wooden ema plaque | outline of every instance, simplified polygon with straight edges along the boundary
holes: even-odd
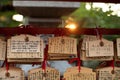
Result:
[[[115,59],[118,61],[120,61],[120,38],[117,38],[116,42],[117,44],[117,50],[115,54]]]
[[[82,50],[86,50],[86,42],[88,41],[92,41],[97,40],[99,39],[95,36],[89,35],[84,35],[83,37],[82,44],[81,50],[82,48]]]
[[[117,38],[116,42],[117,40],[117,56],[120,56],[120,38]]]
[[[28,76],[28,80],[60,80],[60,75],[59,71],[53,68],[47,67],[45,72],[42,68],[38,68],[30,70],[29,69]]]
[[[85,46],[84,45],[85,49],[81,49],[81,55],[80,53],[81,60],[102,60],[100,61],[108,60],[112,60],[114,55],[113,44],[113,42],[111,41],[105,40],[107,39],[102,39],[102,43],[103,43],[101,47],[101,43],[100,45],[101,41],[99,39],[95,38],[97,36],[88,36],[90,37],[86,36],[85,35],[85,40],[87,41],[83,41]]]
[[[6,42],[1,39],[0,40],[0,60],[5,60],[6,50]]]
[[[86,52],[86,56],[89,57],[95,57],[108,56],[114,56],[113,42],[111,41],[109,41],[104,39],[103,38],[102,43],[104,45],[99,44],[102,42],[99,40],[91,41],[88,41],[86,44],[86,50],[89,50]]]
[[[49,55],[48,58],[50,60],[69,60],[69,59],[77,57],[77,55],[75,54],[57,54],[51,53],[53,54],[47,54]]]
[[[24,77],[24,71],[19,68],[14,67],[10,67],[7,74],[5,66],[4,68],[0,68],[0,80],[25,80]]]
[[[71,56],[74,56],[74,58],[77,54],[77,39],[69,37],[61,36],[63,37],[59,37],[49,38],[48,46],[49,44],[48,49],[48,53],[50,57],[50,59],[64,59],[71,58]]]
[[[93,70],[89,68],[81,67],[80,73],[78,70],[78,67],[71,67],[73,68],[69,68],[65,71],[64,75],[64,79],[67,80],[96,80],[96,73],[92,71]]]
[[[112,57],[107,56],[99,57],[86,57],[86,51],[81,51],[80,57],[81,55],[81,60],[86,60],[84,61],[89,60],[97,60],[101,61],[112,60],[114,58]]]
[[[107,67],[105,68],[97,69],[96,71],[98,78],[98,80],[120,80],[120,68],[116,67],[115,66],[114,74],[111,72],[113,72],[113,68],[111,67]]]
[[[11,39],[8,39],[7,44],[8,42],[7,47],[7,54],[8,62],[41,62],[43,59],[44,49],[44,45],[43,40],[38,37],[37,37],[30,35],[19,35],[17,36],[11,37]]]

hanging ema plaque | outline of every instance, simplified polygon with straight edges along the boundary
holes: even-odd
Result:
[[[87,58],[88,57],[96,57],[109,56],[114,56],[113,42],[111,41],[110,41],[103,39],[102,42],[104,45],[101,46],[100,44],[101,40],[89,41],[86,43],[86,48],[88,49],[85,49],[89,51],[86,53]]]
[[[26,59],[27,62],[32,62],[30,61],[34,62],[34,61],[34,59],[36,63],[36,60],[41,61],[43,59],[44,49],[44,45],[43,40],[38,37],[37,37],[30,35],[19,35],[17,36],[11,37],[11,39],[8,39],[8,43],[7,48],[8,46],[7,51],[8,51],[7,54],[7,58],[10,59],[8,60],[12,62],[13,61],[14,62],[13,58],[14,59],[16,59],[17,60],[18,58],[21,63],[21,60]],[[33,60],[31,60],[32,58]]]
[[[6,47],[6,42],[0,39],[0,60],[5,60]]]
[[[102,42],[101,41],[101,40],[100,40],[94,37],[97,37],[95,36],[91,36],[87,37],[89,36],[85,36],[84,35],[83,39],[84,41],[84,38],[85,37],[84,45],[85,45],[83,49],[81,49],[81,55],[80,53],[81,60],[102,60],[100,61],[107,60],[112,60],[114,55],[113,44],[113,42],[111,41],[109,41],[103,38],[102,37]],[[101,43],[102,43],[104,45],[101,45]]]
[[[9,72],[6,72],[6,68],[4,67],[5,68],[0,68],[0,80],[26,80],[24,79],[25,75],[24,77],[24,71],[19,68],[14,67],[10,67],[8,71]]]
[[[120,68],[116,67],[114,69],[114,74],[112,73],[113,69],[112,67],[107,67],[105,68],[97,69],[96,72],[97,72],[98,80],[120,80]]]
[[[50,56],[53,55],[61,56],[62,55],[61,59],[62,57],[65,58],[69,58],[66,56],[65,55],[71,56],[69,55],[75,55],[76,57],[77,51],[77,39],[69,37],[61,36],[63,37],[59,37],[49,38],[49,43],[47,44],[49,44],[48,48],[48,52]]]
[[[67,80],[96,80],[96,73],[92,71],[93,70],[89,68],[81,67],[80,73],[78,70],[78,67],[71,67],[73,68],[69,68],[65,71],[64,75],[64,79]]]
[[[120,61],[120,49],[119,51],[120,47],[120,38],[117,38],[116,41],[116,45],[117,49],[115,53],[115,59],[116,61]]]
[[[28,80],[60,80],[60,75],[59,71],[53,68],[47,67],[45,71],[41,68],[37,68],[35,69],[29,70],[28,75]]]
[[[82,50],[86,50],[86,42],[88,41],[92,41],[97,40],[99,39],[95,36],[89,35],[84,35],[83,37],[82,44],[81,50],[82,48]]]
[[[77,40],[75,38],[65,37],[55,37],[53,38],[49,38],[49,46],[48,51],[49,53],[53,53],[66,54],[77,54]]]
[[[120,60],[120,38],[117,38],[117,55],[116,56],[117,60]]]

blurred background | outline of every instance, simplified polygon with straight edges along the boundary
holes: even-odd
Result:
[[[120,28],[120,4],[118,3],[109,3],[109,0],[108,3],[100,2],[87,2],[63,1],[56,1],[32,0],[34,1],[28,0],[0,0],[0,27],[17,27],[23,25],[31,25],[39,27],[48,27],[52,28],[57,27],[64,27],[71,24],[75,24],[77,27],[82,28],[96,28],[96,26],[100,26],[102,28]],[[60,70],[61,74],[61,76],[66,69],[67,68],[72,66],[66,61],[51,61],[48,63],[52,66],[50,67],[54,67]],[[83,66],[94,68],[99,65],[99,62],[97,61],[84,61],[83,64]],[[40,67],[40,65],[32,67],[34,66],[31,65],[18,65],[24,70],[25,70],[27,76],[27,71],[32,68]],[[112,39],[116,37],[117,36],[107,36],[107,38]],[[75,66],[75,64],[71,64],[74,66]],[[2,66],[2,61],[1,64]]]
[[[47,1],[41,0],[43,1],[37,0],[33,1],[29,0],[0,0],[0,27],[15,27],[21,25],[25,25],[29,24],[34,25],[41,27],[63,27],[68,24],[73,23],[77,24],[79,28],[80,27],[96,27],[96,25],[100,25],[101,27],[110,28],[119,28],[120,22],[119,16],[120,18],[120,4],[111,3],[110,4],[108,0],[108,3],[92,2],[82,2],[58,1]]]

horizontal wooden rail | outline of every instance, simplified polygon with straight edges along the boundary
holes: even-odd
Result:
[[[7,36],[8,35],[23,34],[33,34],[31,35],[40,34],[49,34],[64,35],[68,35],[72,34],[77,35],[86,35],[84,34],[89,35],[96,35],[97,34],[96,29],[97,28],[80,28],[75,30],[71,30],[66,28],[47,28],[33,27],[21,27],[23,28],[19,27],[15,27],[13,28],[3,27],[5,28],[0,28],[0,34],[3,35]],[[120,35],[120,28],[101,28],[97,29],[100,34],[105,35]]]

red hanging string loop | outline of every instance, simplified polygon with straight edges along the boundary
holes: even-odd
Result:
[[[42,63],[42,68],[45,72],[46,70],[46,61],[45,59]]]
[[[8,74],[9,66],[9,62],[8,64],[7,60],[5,60],[6,67],[6,71]]]
[[[72,62],[77,61],[78,70],[80,73],[81,66],[81,62],[79,58],[74,58],[70,60],[69,63],[74,63]]]
[[[115,63],[114,59],[112,60],[107,62],[107,63],[111,68],[112,66],[112,74],[114,74],[114,67],[115,69],[114,61]]]
[[[111,66],[113,70],[112,71],[113,75],[114,73],[114,67],[115,69],[114,62],[114,58],[111,62]]]
[[[99,27],[95,27],[97,28],[95,29],[97,37],[102,41],[102,33],[100,32],[100,28]]]
[[[66,80],[66,78],[62,78],[61,80]]]
[[[102,40],[102,35],[101,31],[99,27],[96,27],[95,32],[96,30],[97,37],[99,38],[100,42],[100,46],[104,46],[104,44]]]
[[[42,68],[45,72],[46,71],[47,59],[48,55],[47,50],[48,52],[48,45],[46,45],[46,48],[44,50],[44,59],[42,63]]]
[[[80,49],[78,48],[82,48],[81,47],[80,43],[78,46],[77,44],[77,58],[73,58],[68,62],[70,63],[74,63],[72,62],[77,61],[78,70],[80,73],[81,68],[81,64],[80,55]]]

